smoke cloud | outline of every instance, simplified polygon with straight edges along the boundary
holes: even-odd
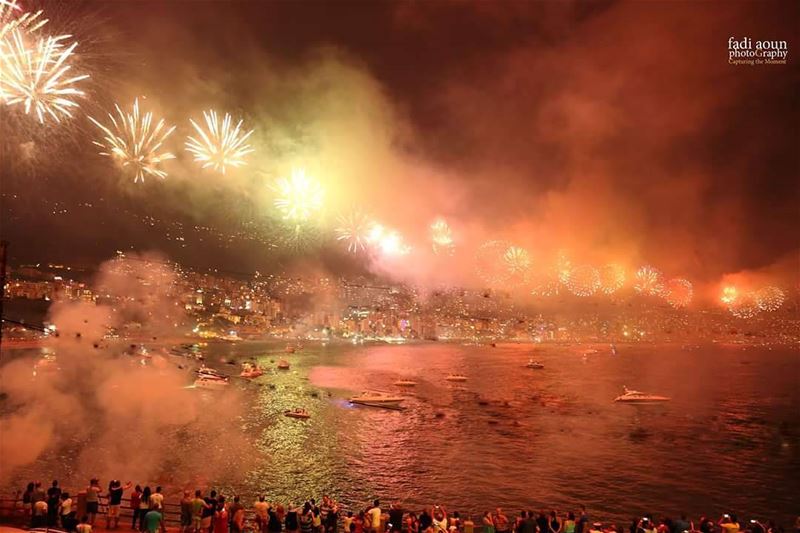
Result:
[[[236,414],[241,412],[241,399],[235,389],[212,397],[186,387],[194,374],[179,367],[188,365],[153,342],[174,342],[181,335],[181,315],[175,295],[176,272],[156,254],[117,258],[101,265],[93,290],[107,303],[67,302],[53,303],[48,320],[56,326],[58,334],[47,341],[46,352],[55,355],[55,363],[38,363],[32,376],[30,359],[18,359],[2,367],[0,380],[10,409],[0,420],[1,479],[7,486],[36,462],[36,467],[64,475],[65,481],[84,482],[87,475],[108,479],[167,481],[173,486],[209,476],[235,475],[242,463],[232,447],[247,456],[248,444],[238,427]],[[107,333],[130,323],[137,325],[126,333],[135,340],[117,341],[105,339]],[[227,451],[227,461],[212,460]],[[209,462],[196,460],[202,454]]]
[[[713,291],[726,275],[771,272],[771,282],[787,287],[796,284],[798,171],[792,127],[799,120],[792,65],[749,68],[727,63],[727,40],[732,34],[789,38],[798,8],[795,3],[741,4],[720,13],[705,5],[639,4],[626,2],[490,5],[457,3],[433,5],[377,5],[339,12],[305,6],[271,6],[266,16],[259,6],[200,6],[188,11],[183,4],[155,3],[147,12],[134,4],[104,8],[120,52],[136,59],[115,67],[115,81],[105,80],[108,103],[146,95],[146,106],[179,126],[170,146],[178,155],[165,182],[134,186],[108,161],[93,154],[89,142],[79,158],[108,195],[138,214],[181,222],[165,239],[139,226],[141,218],[110,217],[117,230],[92,228],[107,247],[130,241],[134,249],[153,239],[164,252],[187,263],[263,271],[284,269],[314,256],[322,269],[336,273],[368,271],[431,288],[443,284],[482,285],[475,272],[475,252],[484,241],[499,238],[529,250],[534,269],[548,269],[559,253],[567,253],[575,264],[618,263],[632,270],[646,263],[695,282],[698,294]],[[182,149],[189,119],[212,107],[241,118],[256,131],[251,139],[256,151],[245,168],[222,175],[201,170]],[[324,211],[297,240],[274,210],[272,183],[300,166],[321,182],[326,192]],[[355,207],[367,212],[387,227],[396,228],[413,249],[407,256],[347,255],[332,234],[338,216]],[[454,230],[454,254],[432,253],[428,225],[443,216]],[[224,236],[241,230],[254,236],[251,242],[227,238],[189,242],[174,238],[196,224],[220,229]]]

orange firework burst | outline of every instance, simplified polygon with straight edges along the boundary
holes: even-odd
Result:
[[[606,294],[612,294],[619,290],[624,285],[626,277],[625,274],[625,270],[622,266],[615,264],[607,264],[599,269],[600,285],[600,290]]]
[[[510,273],[504,258],[506,252],[510,247],[509,242],[498,240],[494,240],[483,243],[478,249],[475,259],[475,266],[478,276],[485,282],[492,286],[497,286],[502,284],[508,280]]]
[[[729,304],[728,308],[731,314],[737,318],[746,319],[752,318],[757,315],[760,310],[759,308],[758,301],[754,293],[749,292],[747,293],[740,294]]]
[[[670,279],[665,285],[664,292],[664,297],[669,304],[676,309],[686,307],[691,303],[693,296],[693,288],[692,283],[685,279],[681,278]]]
[[[782,305],[785,299],[785,293],[780,288],[773,286],[767,286],[757,291],[755,295],[758,306],[761,311],[770,312],[778,310]]]
[[[637,270],[635,277],[634,289],[641,294],[657,296],[662,294],[664,290],[663,274],[657,269],[651,266],[646,265]]]
[[[503,254],[503,260],[510,275],[515,277],[524,276],[528,273],[531,267],[531,260],[528,251],[523,248],[515,246],[509,246]]]
[[[553,274],[543,274],[541,275],[533,275],[530,281],[531,291],[532,296],[545,297],[551,297],[559,295],[562,285],[557,275]]]
[[[597,269],[589,265],[582,265],[572,269],[566,284],[568,289],[577,296],[586,297],[595,294],[601,285],[601,281],[599,273]]]

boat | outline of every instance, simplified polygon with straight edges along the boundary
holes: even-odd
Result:
[[[351,397],[348,401],[351,403],[371,406],[386,407],[399,407],[399,404],[403,402],[405,398],[378,391],[364,391],[359,395]]]
[[[258,366],[251,363],[243,363],[241,372],[240,377],[249,379],[256,378],[263,375],[263,372]]]
[[[229,384],[228,380],[224,378],[209,376],[199,376],[194,382],[194,387],[199,388],[213,390],[221,390],[227,387]]]
[[[663,396],[649,394],[638,391],[628,389],[627,387],[623,387],[624,393],[616,398],[615,398],[614,402],[635,403],[654,403],[670,401],[671,398]]]
[[[288,410],[284,411],[284,416],[292,418],[302,419],[306,419],[310,418],[310,415],[306,409],[302,408],[294,408],[296,409]]]
[[[225,379],[228,377],[217,370],[210,367],[204,366],[206,365],[201,365],[199,369],[196,370],[198,377],[207,377]]]
[[[610,346],[611,355],[617,355],[617,350],[616,345],[612,343]]]
[[[467,381],[468,378],[464,375],[460,374],[448,374],[445,378],[445,380],[453,382],[463,382]]]
[[[400,387],[415,387],[417,384],[417,382],[410,380],[405,379],[401,379],[394,382],[394,385]]]
[[[544,365],[541,363],[532,359],[530,359],[528,363],[525,365],[527,368],[536,369],[544,369]]]
[[[277,364],[277,368],[281,370],[289,370],[290,368],[290,363],[284,359],[280,359]]]

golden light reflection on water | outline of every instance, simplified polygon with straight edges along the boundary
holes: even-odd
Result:
[[[229,472],[212,471],[218,477],[187,480],[241,493],[247,501],[259,493],[290,504],[329,493],[347,505],[363,505],[374,497],[399,501],[412,508],[440,501],[451,509],[475,513],[499,505],[511,509],[542,505],[569,508],[583,501],[600,516],[623,519],[632,508],[669,512],[676,508],[695,514],[717,509],[718,503],[764,516],[790,516],[800,456],[800,393],[796,386],[798,352],[749,350],[709,346],[697,351],[682,351],[679,347],[619,346],[619,356],[597,353],[585,359],[575,347],[543,347],[535,356],[546,365],[540,372],[523,368],[532,355],[530,346],[506,345],[496,348],[433,344],[398,346],[310,346],[291,356],[264,344],[211,345],[206,362],[228,373],[238,372],[238,363],[251,357],[270,370],[252,383],[236,382],[235,388],[245,399],[245,412],[230,409],[256,450],[243,445],[239,435],[231,434],[228,449],[205,450],[189,427],[179,430],[165,450],[164,464],[176,466],[175,480],[198,461],[224,461]],[[350,405],[346,398],[367,388],[401,392],[392,385],[399,378],[413,379],[418,385],[408,391],[402,412]],[[612,401],[624,385],[673,397],[669,405],[653,408],[618,405]],[[284,410],[306,407],[312,418],[301,421],[283,416]],[[32,478],[47,477],[59,459],[41,461],[41,472],[29,471]],[[451,372],[464,373],[469,381],[454,385],[443,378]],[[289,371],[275,370],[276,361],[284,357],[292,363]],[[209,402],[223,402],[225,397],[208,391]],[[237,360],[234,366],[219,362],[220,357]],[[740,490],[752,478],[760,483]]]

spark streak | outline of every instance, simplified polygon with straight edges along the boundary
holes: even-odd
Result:
[[[141,115],[137,98],[134,102],[131,113],[126,113],[115,103],[118,118],[109,112],[108,116],[112,124],[109,128],[90,116],[89,118],[104,134],[103,141],[92,141],[102,149],[101,155],[113,158],[120,162],[123,167],[132,167],[135,172],[134,183],[144,180],[145,176],[152,176],[164,179],[168,173],[160,168],[162,162],[176,158],[171,152],[160,152],[162,146],[165,141],[174,130],[175,126],[167,127],[163,118],[154,124],[152,111]]]
[[[255,150],[246,142],[254,130],[244,131],[241,128],[243,121],[239,120],[234,127],[230,113],[226,113],[220,123],[216,110],[203,111],[205,122],[205,129],[191,118],[190,122],[200,137],[189,136],[185,145],[187,150],[194,155],[194,160],[202,164],[203,168],[213,167],[214,171],[226,172],[226,167],[239,167],[245,164],[244,157]]]
[[[44,123],[45,117],[50,115],[56,122],[72,117],[72,111],[79,106],[73,97],[84,96],[84,92],[76,87],[76,83],[89,78],[86,74],[71,76],[67,75],[72,68],[70,60],[78,43],[74,42],[68,45],[63,42],[70,37],[66,35],[36,39],[35,45],[31,43],[33,37],[24,34],[19,28],[15,28],[9,36],[0,41],[0,98],[9,106],[21,103],[27,115],[34,111],[39,122]]]

